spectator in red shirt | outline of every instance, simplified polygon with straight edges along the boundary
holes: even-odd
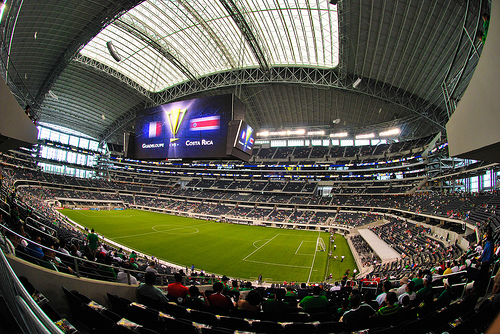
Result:
[[[182,284],[182,275],[179,273],[175,273],[174,278],[175,282],[168,285],[168,297],[172,296],[178,303],[182,303],[189,292],[189,289],[183,285]]]
[[[223,285],[221,282],[217,282],[213,284],[213,292],[208,298],[208,300],[211,306],[219,308],[228,309],[228,310],[233,308],[234,306],[230,299],[222,294],[223,289]]]

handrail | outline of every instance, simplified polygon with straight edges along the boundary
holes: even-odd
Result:
[[[58,233],[53,229],[47,226],[36,221],[30,217],[29,216],[26,220],[27,222],[29,218],[30,219],[35,223],[39,224],[34,226],[26,224],[27,227],[28,225],[30,229],[31,228],[37,231],[37,232],[47,236],[48,237],[52,239],[58,239],[55,236],[45,232],[38,227],[40,225],[41,225],[48,229],[53,231],[56,235]]]
[[[0,270],[2,278],[2,284],[0,284],[0,290],[6,302],[7,306],[14,317],[18,325],[24,333],[47,334],[61,334],[62,332],[43,311],[33,299],[21,283],[7,260],[2,250],[0,249]]]
[[[98,262],[90,261],[84,258],[77,257],[63,253],[55,249],[49,248],[43,245],[37,243],[15,232],[8,227],[4,225],[0,224],[0,229],[1,227],[4,231],[6,230],[12,233],[20,238],[41,248],[52,251],[62,257],[72,260],[74,264],[75,268],[71,268],[74,270],[76,277],[82,277],[81,273],[85,273],[85,270],[81,270],[82,266],[78,263],[88,263],[97,264],[100,266],[112,268],[113,270],[117,270],[118,268],[112,265],[108,265],[103,263]],[[158,273],[157,276],[160,277],[161,285],[168,284],[168,278],[173,276],[173,274],[164,274]],[[132,269],[126,269],[130,273],[143,274],[146,272]],[[103,280],[107,277],[102,276]],[[84,267],[84,269],[88,269],[88,267]],[[27,255],[28,256],[31,258],[31,256]]]
[[[0,199],[0,202],[8,207],[8,212],[7,212],[10,216],[11,209],[10,205],[5,201],[2,199]],[[2,209],[2,210],[6,212],[6,211]]]
[[[39,220],[41,221],[33,219],[35,218],[29,217],[26,220],[30,219],[36,223],[40,226],[40,225],[47,229],[51,230],[54,234],[57,234],[58,231],[55,229],[42,222],[42,221],[44,217],[40,216],[37,215],[37,218],[41,219]]]

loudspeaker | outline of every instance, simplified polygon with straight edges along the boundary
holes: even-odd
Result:
[[[113,46],[112,41],[108,41],[106,44],[107,47],[110,54],[114,59],[114,60],[118,62],[121,61],[121,58],[116,51]]]

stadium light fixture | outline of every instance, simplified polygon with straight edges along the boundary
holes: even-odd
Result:
[[[286,131],[286,134],[289,135],[303,135],[305,134],[305,130],[303,129],[299,129],[297,130],[290,130]]]
[[[2,22],[3,14],[5,10],[6,6],[6,0],[3,0],[1,4],[0,5],[0,23]]]
[[[339,133],[334,133],[330,134],[330,137],[333,138],[341,138],[349,136],[347,132],[341,132]]]
[[[354,88],[358,88],[357,87],[361,82],[361,78],[359,78],[353,83],[352,87]]]
[[[258,131],[257,136],[262,137],[268,137],[270,133],[268,132],[270,131],[261,131],[263,132],[259,132]]]
[[[287,131],[279,131],[275,132],[269,132],[269,136],[285,136],[287,135]]]
[[[321,136],[325,135],[325,131],[323,130],[318,130],[316,131],[311,131],[307,132],[307,135],[310,136]]]
[[[355,138],[356,139],[365,139],[374,138],[375,136],[375,134],[373,133],[369,133],[367,134],[356,135]]]
[[[383,137],[387,136],[391,136],[400,134],[401,130],[398,128],[394,128],[396,129],[393,129],[385,131],[379,133],[379,136]]]

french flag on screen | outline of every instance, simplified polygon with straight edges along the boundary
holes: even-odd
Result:
[[[214,130],[216,130],[220,128],[220,116],[216,115],[218,116],[212,116],[204,117],[193,119],[190,120],[190,130],[193,131]]]
[[[150,122],[149,125],[149,138],[155,138],[160,136],[162,132],[162,123],[160,122]]]

